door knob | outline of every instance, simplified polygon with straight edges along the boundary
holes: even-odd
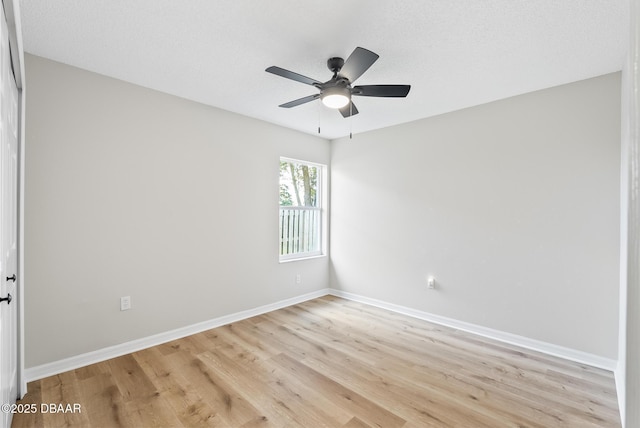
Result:
[[[16,275],[14,274],[10,277],[6,277],[6,281],[10,281],[15,282],[16,280]]]
[[[7,301],[8,304],[10,304],[12,300],[12,298],[11,294],[8,294],[8,296],[4,298],[0,298],[0,303],[4,301]]]

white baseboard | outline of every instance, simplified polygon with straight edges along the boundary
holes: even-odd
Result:
[[[329,289],[329,294],[346,299],[355,301],[395,312],[434,323],[513,345],[594,367],[614,372],[617,366],[617,361],[615,360],[576,350],[525,337],[441,316],[398,305],[335,289]]]
[[[513,334],[476,325],[398,305],[339,290],[327,288],[291,298],[195,324],[151,336],[131,341],[26,369],[24,378],[28,382],[40,379],[110,359],[228,324],[323,296],[328,294],[366,304],[474,334],[583,364],[615,372],[617,361],[610,359]]]
[[[165,332],[86,353],[26,369],[24,377],[27,382],[37,380],[64,372],[124,355],[211,329],[296,304],[330,294],[327,288],[313,292],[243,311]]]

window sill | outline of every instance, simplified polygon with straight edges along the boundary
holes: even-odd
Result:
[[[280,258],[279,263],[285,263],[315,259],[327,257],[327,255],[325,254],[317,254],[315,255],[304,256],[293,258],[281,259]]]

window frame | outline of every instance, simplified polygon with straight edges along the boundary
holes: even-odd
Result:
[[[325,233],[326,227],[326,209],[327,195],[326,191],[327,183],[327,165],[315,162],[281,156],[278,165],[279,171],[281,162],[293,163],[297,165],[306,165],[317,169],[316,196],[316,207],[298,206],[288,206],[278,205],[278,254],[280,263],[322,257],[326,255],[326,237]],[[317,227],[318,250],[285,254],[281,254],[282,248],[282,227],[281,210],[284,208],[302,211],[305,210],[317,211],[319,216]],[[278,179],[278,191],[279,193],[281,183],[279,174]]]

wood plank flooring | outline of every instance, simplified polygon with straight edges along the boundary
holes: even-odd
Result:
[[[202,426],[243,427],[619,427],[620,423],[614,382],[612,373],[521,349],[369,306],[331,296],[327,296],[148,349],[30,383],[29,392],[20,403],[38,405],[36,414],[15,414],[12,427],[198,427]],[[81,413],[40,412],[41,403],[81,404]]]

